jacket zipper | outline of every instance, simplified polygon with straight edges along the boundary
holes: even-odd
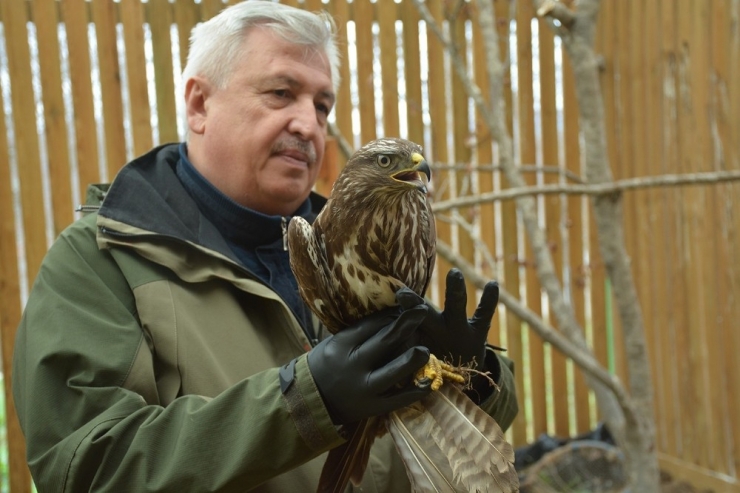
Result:
[[[281,217],[282,238],[283,240],[283,249],[284,251],[288,251],[288,241],[287,236],[288,222],[288,218],[286,217]]]

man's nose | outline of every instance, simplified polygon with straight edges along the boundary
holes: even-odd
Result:
[[[313,100],[307,98],[297,100],[294,106],[294,110],[288,128],[289,132],[306,140],[312,140],[320,130],[320,125],[318,120],[317,113]]]

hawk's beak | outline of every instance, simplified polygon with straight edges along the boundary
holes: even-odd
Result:
[[[403,170],[392,175],[392,178],[398,181],[405,182],[416,186],[420,191],[427,192],[427,185],[431,179],[431,170],[427,162],[422,155],[418,153],[414,153],[411,157],[411,160],[414,166],[410,169]]]

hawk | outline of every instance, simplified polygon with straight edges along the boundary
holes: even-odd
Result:
[[[386,138],[369,142],[352,156],[336,180],[327,203],[312,225],[300,217],[291,219],[287,232],[291,267],[297,280],[301,297],[330,332],[336,333],[369,315],[397,304],[395,293],[406,286],[423,298],[430,281],[435,261],[436,230],[427,192],[431,172],[419,145],[403,139]],[[319,491],[342,492],[349,482],[359,484],[367,464],[370,446],[375,437],[389,431],[402,458],[415,492],[451,491],[456,492],[510,492],[518,490],[518,479],[513,467],[513,451],[496,422],[469,399],[459,388],[466,379],[451,366],[440,362],[432,355],[428,364],[419,371],[415,380],[417,385],[431,385],[433,392],[417,403],[381,417],[367,419],[350,427],[348,442],[330,452],[320,480]]]

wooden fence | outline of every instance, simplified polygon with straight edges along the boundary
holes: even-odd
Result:
[[[159,142],[178,140],[179,70],[184,64],[190,28],[223,8],[222,0],[0,0],[3,48],[0,102],[6,116],[0,121],[0,321],[7,418],[10,482],[13,493],[30,491],[23,440],[11,403],[9,376],[14,334],[29,286],[52,239],[72,221],[86,184],[111,179],[125,162]],[[657,444],[663,469],[716,492],[740,492],[740,262],[740,185],[735,184],[647,189],[624,194],[626,239],[644,315],[656,394]],[[609,157],[616,179],[672,174],[740,169],[740,0],[603,0],[595,47],[603,59],[602,84],[605,106]],[[338,129],[354,146],[382,135],[400,135],[424,144],[428,158],[438,164],[434,179],[436,200],[508,188],[496,167],[496,149],[471,105],[438,40],[425,28],[411,0],[306,1],[301,7],[329,10],[337,19],[344,61],[335,119]],[[551,29],[536,17],[532,2],[496,0],[500,46],[509,71],[505,91],[508,124],[515,138],[516,157],[531,184],[573,183],[582,175],[577,105],[570,65]],[[599,254],[587,199],[576,195],[539,197],[541,217],[564,287],[600,361],[626,381],[627,369],[618,317],[613,314],[610,288]],[[545,432],[565,436],[587,431],[599,420],[581,372],[501,308],[491,339],[506,345],[515,361],[522,410],[510,433],[518,446]],[[439,236],[546,319],[550,313],[534,272],[532,257],[511,200],[439,214]],[[446,24],[448,31],[467,51],[470,76],[482,87],[487,86],[483,45],[472,5],[466,5],[457,21]],[[434,0],[428,5],[439,21],[452,3]],[[334,151],[327,183],[343,159]],[[436,273],[445,273],[450,265],[440,260]],[[438,297],[441,274],[431,294]],[[478,236],[470,239],[469,224]]]

